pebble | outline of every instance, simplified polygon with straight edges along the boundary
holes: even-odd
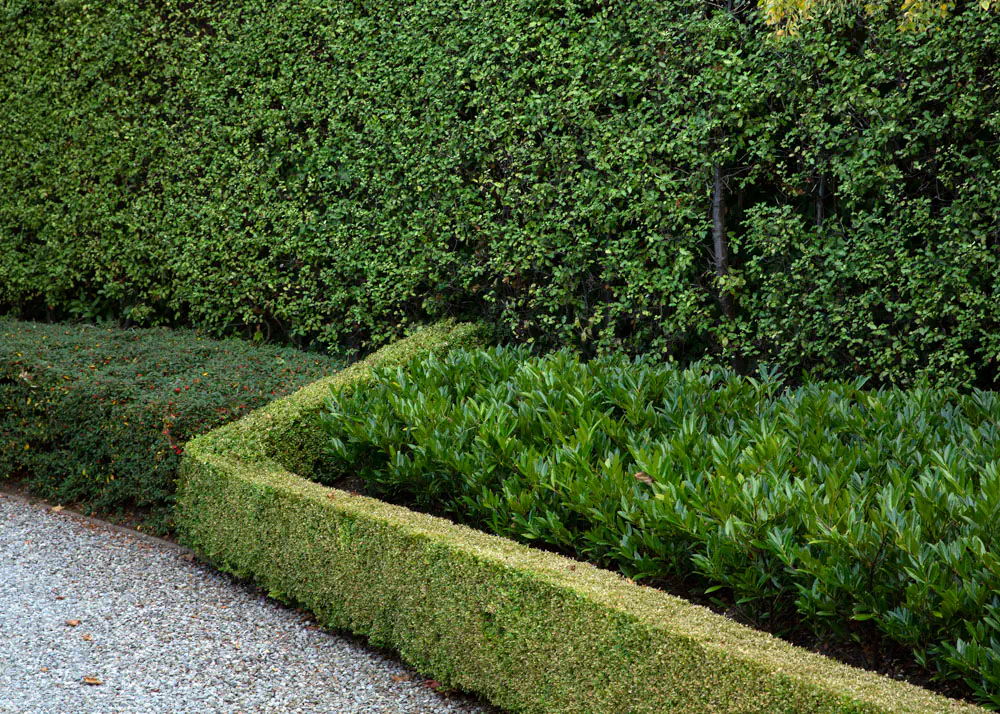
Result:
[[[129,534],[118,532],[0,494],[0,714],[327,714],[499,714],[499,710],[463,695],[440,693],[428,686],[428,681],[402,663],[357,641],[321,630],[307,616],[264,597],[254,589],[186,556],[178,549]]]

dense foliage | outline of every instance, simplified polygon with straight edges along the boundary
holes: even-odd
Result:
[[[326,479],[357,471],[372,492],[506,535],[552,547],[654,582],[682,578],[692,587],[728,593],[728,602],[750,622],[783,634],[805,628],[825,642],[858,641],[875,665],[880,652],[891,643],[904,646],[942,678],[964,678],[984,702],[1000,706],[1000,399],[992,392],[963,395],[947,390],[865,390],[861,382],[813,383],[788,391],[773,373],[751,378],[697,365],[687,369],[616,356],[585,362],[565,351],[538,358],[521,349],[497,349],[418,358],[406,369],[381,369],[370,387],[347,397],[333,392],[324,419],[336,461]]]
[[[81,503],[104,514],[137,507],[150,526],[168,528],[175,485],[175,473],[186,441],[336,370],[336,364],[329,358],[269,347],[256,347],[237,340],[217,341],[203,338],[190,331],[146,330],[120,330],[0,321],[0,478],[21,477],[34,492],[60,503]]]
[[[480,694],[506,712],[568,714],[704,714],[708,711],[770,714],[982,714],[979,709],[782,644],[733,621],[588,565],[391,504],[310,483],[306,478],[321,472],[328,441],[318,418],[332,389],[365,391],[373,368],[404,365],[416,354],[473,345],[482,339],[477,326],[439,324],[380,350],[340,372],[270,404],[243,419],[191,440],[186,446],[176,507],[179,539],[218,568],[255,581],[272,596],[313,613],[320,624],[360,635],[376,646],[392,648],[419,671],[448,687]]]
[[[773,27],[777,36],[795,35],[800,24],[828,20],[838,16],[864,14],[872,18],[889,13],[898,20],[898,29],[903,32],[926,31],[940,25],[941,21],[947,18],[956,5],[955,1],[935,2],[931,0],[903,0],[897,3],[893,0],[870,0],[866,2],[855,0],[760,0],[758,6],[767,23]],[[998,0],[973,0],[985,13],[999,8]]]
[[[901,32],[893,15],[802,24],[794,40],[777,41],[749,3],[705,3],[688,0],[401,0],[357,1],[167,0],[6,0],[0,11],[0,127],[0,307],[22,315],[116,316],[136,324],[191,323],[216,331],[339,345],[388,338],[405,321],[453,312],[486,316],[515,339],[667,353],[686,360],[711,353],[752,366],[758,359],[837,378],[865,374],[901,384],[920,376],[964,386],[994,384],[1000,343],[1000,93],[1000,17],[963,4],[927,32]],[[713,270],[710,209],[716,170],[731,271],[720,280]],[[719,293],[730,295],[734,316],[724,318]]]

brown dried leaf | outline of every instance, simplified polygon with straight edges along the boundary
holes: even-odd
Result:
[[[404,675],[391,675],[391,679],[395,682],[407,682],[411,680],[411,675],[406,674]]]
[[[70,627],[76,627],[80,625],[82,621],[74,619],[69,619],[71,620],[66,620],[65,624]]]
[[[87,685],[94,686],[98,686],[104,684],[101,680],[95,677],[89,676],[85,676],[82,681]]]
[[[639,481],[650,485],[653,483],[653,479],[649,475],[642,471],[640,471],[634,474],[634,478]]]
[[[92,641],[93,637],[89,633],[83,636],[82,635],[82,640],[87,641]]]

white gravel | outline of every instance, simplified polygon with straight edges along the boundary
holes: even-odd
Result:
[[[306,616],[267,599],[253,589],[186,557],[182,551],[0,495],[0,712],[22,714],[91,714],[280,713],[481,713],[498,711],[459,695],[444,695],[431,689],[427,681],[401,663],[355,641],[319,630]],[[101,682],[87,685],[85,677]]]

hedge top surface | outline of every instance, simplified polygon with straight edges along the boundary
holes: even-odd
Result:
[[[413,539],[428,541],[461,557],[471,558],[558,589],[572,599],[582,599],[626,617],[648,631],[662,632],[664,637],[685,638],[706,654],[732,657],[760,676],[775,675],[823,698],[841,701],[843,711],[932,713],[983,711],[974,705],[945,698],[918,687],[844,665],[729,620],[710,611],[659,590],[635,584],[614,573],[391,504],[325,487],[286,469],[286,462],[314,466],[323,444],[322,435],[296,433],[304,429],[322,432],[314,418],[331,386],[364,381],[371,366],[397,364],[417,350],[475,340],[476,328],[446,325],[427,330],[382,351],[338,375],[308,387],[237,422],[190,442],[186,458],[222,469],[239,480],[294,497],[326,511],[403,532]]]

